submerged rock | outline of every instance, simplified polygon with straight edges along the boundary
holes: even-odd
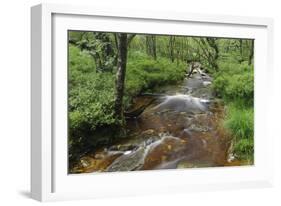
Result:
[[[127,143],[129,144],[126,144],[114,145],[109,148],[109,151],[124,151],[133,150],[137,148],[138,146],[138,145]]]
[[[110,172],[121,171],[131,171],[137,168],[143,164],[144,160],[145,153],[145,149],[144,147],[140,147],[139,149],[128,154],[125,154],[116,159],[107,169],[106,171]]]
[[[215,166],[215,164],[211,162],[194,162],[182,161],[178,163],[177,168],[177,169],[192,168],[196,168],[211,167]]]
[[[149,129],[144,131],[143,130],[142,135],[151,135],[155,133],[156,132],[152,129]]]
[[[89,158],[85,157],[84,157],[80,159],[80,163],[83,168],[89,167],[90,163],[91,165],[91,160]]]
[[[179,162],[177,165],[177,169],[191,168],[195,167],[195,165],[189,162]]]
[[[191,124],[188,129],[188,130],[198,132],[206,132],[210,130],[211,129],[207,126],[203,126],[196,124]]]

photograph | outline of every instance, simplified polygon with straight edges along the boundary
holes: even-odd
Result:
[[[240,166],[254,166],[254,39],[225,37],[135,33],[126,33],[99,31],[68,30],[67,46],[68,82],[67,112],[68,120],[68,174],[107,172],[118,172],[219,167]]]

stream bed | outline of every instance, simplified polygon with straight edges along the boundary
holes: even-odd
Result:
[[[150,104],[138,118],[127,119],[126,125],[127,137],[119,142],[109,147],[105,147],[84,156],[80,159],[80,163],[72,170],[72,173],[86,173],[108,171],[106,172],[123,171],[166,169],[187,168],[210,167],[240,165],[239,161],[233,161],[229,151],[231,143],[230,135],[224,129],[222,123],[225,113],[224,107],[220,100],[215,99],[211,88],[212,78],[206,74],[201,74],[197,73],[175,85],[171,85],[163,86],[154,90],[153,93],[143,94],[134,99],[132,109],[138,108],[144,105]]]

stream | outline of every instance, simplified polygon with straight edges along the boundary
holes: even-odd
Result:
[[[222,121],[225,114],[225,110],[223,104],[215,98],[211,88],[212,79],[209,75],[197,73],[175,85],[168,85],[157,88],[150,94],[144,94],[140,95],[134,99],[132,109],[145,105],[154,100],[144,111],[138,118],[126,120],[127,138],[109,147],[105,147],[98,150],[92,154],[88,154],[80,159],[80,164],[73,169],[73,173],[87,173],[105,171],[111,172],[118,171],[148,170],[161,169],[212,167],[239,165],[239,163],[233,159],[229,151],[231,143],[231,139],[229,135],[222,126]]]

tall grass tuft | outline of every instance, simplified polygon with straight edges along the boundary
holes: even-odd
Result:
[[[254,121],[254,113],[253,108],[248,108],[241,106],[242,105],[237,106],[237,102],[236,104],[229,104],[227,107],[228,112],[227,117],[225,123],[225,127],[229,129],[236,138],[243,139],[254,136],[254,127],[253,129]]]

